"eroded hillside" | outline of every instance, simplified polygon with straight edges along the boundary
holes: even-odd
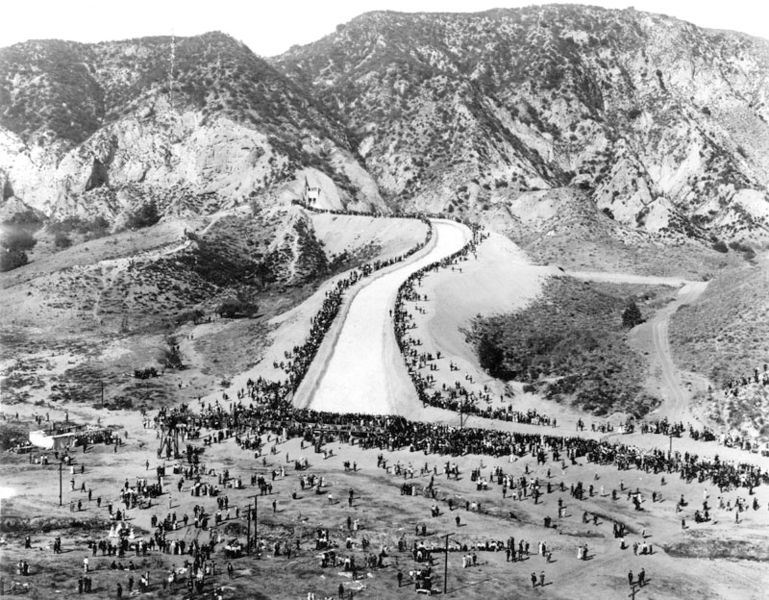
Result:
[[[769,164],[769,42],[735,33],[710,31],[667,17],[628,10],[619,11],[579,6],[551,5],[471,14],[412,14],[380,12],[366,14],[341,27],[328,37],[275,58],[272,63],[315,94],[347,125],[356,148],[384,194],[406,206],[473,214],[504,208],[522,192],[565,187],[584,190],[594,203],[627,225],[662,236],[766,240],[769,206],[766,175]]]
[[[223,34],[214,33],[188,38],[160,37],[94,44],[53,41],[31,41],[0,50],[0,177],[4,201],[17,200],[57,221],[74,215],[84,218],[104,217],[119,229],[130,214],[150,202],[155,202],[161,214],[190,215],[208,214],[251,200],[272,205],[282,193],[300,197],[305,185],[322,187],[331,205],[382,206],[375,185],[350,151],[344,129],[317,106],[309,94],[252,53],[246,46]]]

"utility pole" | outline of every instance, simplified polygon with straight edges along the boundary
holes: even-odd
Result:
[[[258,507],[257,502],[258,494],[256,494],[247,497],[249,498],[254,497],[254,514],[253,518],[254,524],[254,532],[253,541],[250,535],[251,523],[251,506],[249,502],[246,508],[247,512],[247,553],[250,553],[252,544],[257,550],[257,558],[258,556],[258,512],[257,514]]]
[[[104,408],[104,384],[103,380],[100,380],[101,390],[101,404],[100,408]]]
[[[445,540],[444,568],[443,593],[444,597],[447,593],[447,575],[448,569],[447,565],[448,559],[448,545],[449,537],[453,535],[453,533],[444,534]]]
[[[468,418],[469,420],[470,413],[464,410],[466,405],[470,405],[468,400],[466,396],[464,401],[460,403],[460,410],[459,414],[460,422],[460,428],[463,428],[467,423]]]
[[[246,508],[247,516],[247,537],[246,550],[246,554],[250,554],[251,540],[250,542],[251,518],[250,501]]]
[[[62,474],[63,462],[60,458],[59,465],[59,504],[60,508],[63,504],[62,499]]]

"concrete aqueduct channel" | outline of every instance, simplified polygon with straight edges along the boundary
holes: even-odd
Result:
[[[406,416],[420,405],[396,341],[393,329],[392,314],[399,286],[413,273],[458,251],[470,240],[471,232],[466,226],[448,220],[432,219],[433,235],[431,242],[422,250],[403,262],[378,272],[360,282],[350,290],[337,318],[325,337],[311,366],[295,394],[294,405],[320,411],[377,414],[400,414]]]

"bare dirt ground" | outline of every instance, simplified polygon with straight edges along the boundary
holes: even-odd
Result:
[[[272,469],[278,471],[271,494],[258,497],[259,537],[268,544],[262,558],[233,558],[233,578],[226,576],[227,559],[218,550],[214,555],[218,573],[209,579],[224,588],[224,598],[305,598],[308,592],[335,597],[339,583],[355,591],[354,597],[391,599],[415,596],[413,584],[398,588],[395,574],[425,566],[414,562],[409,551],[397,552],[397,540],[404,539],[409,549],[415,539],[442,546],[442,535],[450,532],[452,545],[513,538],[530,542],[530,558],[514,563],[506,562],[504,552],[476,551],[478,565],[462,569],[462,552],[449,552],[448,595],[455,598],[533,598],[608,599],[628,596],[627,571],[645,569],[648,585],[637,590],[637,597],[660,600],[690,598],[761,599],[769,582],[766,555],[769,488],[755,490],[762,510],[744,512],[738,525],[731,511],[713,509],[713,522],[695,525],[690,516],[707,493],[713,506],[720,495],[731,502],[746,491],[721,493],[711,485],[684,482],[671,476],[663,486],[660,475],[591,464],[537,466],[533,456],[514,460],[476,456],[448,457],[416,455],[405,450],[384,453],[391,469],[396,464],[416,470],[413,480],[376,467],[379,452],[332,442],[323,447],[334,452],[328,459],[293,440],[274,444],[274,450],[257,459],[229,439],[206,448],[202,459],[211,470],[204,479],[228,497],[230,517],[210,532],[186,525],[168,535],[174,539],[245,538],[244,508],[258,491],[250,485],[251,473],[262,474],[270,481]],[[182,569],[185,557],[154,552],[145,557],[129,555],[121,559],[91,555],[87,540],[105,538],[110,526],[106,502],[118,503],[117,492],[125,480],[147,477],[154,481],[157,440],[155,430],[143,428],[137,415],[128,412],[118,419],[128,435],[117,453],[102,445],[76,456],[75,475],[64,475],[64,507],[59,509],[57,468],[28,464],[26,457],[6,458],[2,466],[4,484],[13,490],[13,497],[2,503],[3,523],[15,522],[17,527],[4,533],[2,569],[6,587],[13,581],[29,584],[28,598],[75,597],[83,558],[89,558],[95,598],[113,597],[118,580],[126,590],[128,577],[149,572],[150,590],[139,597],[190,597],[180,583],[164,591],[161,582],[171,568]],[[171,474],[173,461],[167,462],[166,491],[150,508],[129,510],[128,522],[138,538],[150,531],[150,515],[192,515],[193,505],[203,506],[211,515],[217,511],[216,497],[190,496],[189,481],[176,489],[180,476]],[[363,536],[371,542],[369,552],[387,551],[383,567],[363,569],[355,582],[339,567],[321,568],[313,542],[316,527],[327,527],[341,557],[354,555],[359,565],[365,553],[360,546]],[[501,487],[489,476],[495,467],[520,475],[526,472],[553,486],[539,503],[502,496]],[[437,499],[401,495],[401,483],[416,483],[419,490],[428,484],[434,468]],[[643,511],[635,511],[623,492],[613,501],[610,494],[621,485],[643,493]],[[594,485],[595,495],[581,502],[569,497],[568,486],[579,481]],[[298,540],[301,548],[289,558],[272,556],[272,542]],[[325,479],[321,494],[300,490],[299,476],[312,473]],[[244,490],[217,486],[218,476],[225,468],[244,481]],[[613,520],[627,525],[626,550],[612,534]],[[446,460],[458,464],[461,474],[456,481],[441,474]],[[478,490],[469,473],[477,468],[490,485],[487,491]],[[14,576],[13,567],[21,557],[30,563],[30,576]],[[546,586],[531,590],[530,572],[545,573]],[[63,537],[63,554],[54,556],[49,547],[57,534]],[[71,411],[70,418],[95,418],[97,413],[85,408]],[[310,463],[308,471],[295,472],[292,461],[304,456]],[[651,555],[634,554],[633,543],[653,545]],[[675,512],[675,502],[683,493],[690,504],[682,513]],[[536,553],[540,540],[553,553],[550,561]],[[441,588],[443,556],[436,555],[434,567]],[[136,571],[109,569],[114,559],[124,566],[133,561]],[[588,544],[588,560],[577,560],[577,546]],[[564,501],[567,516],[555,518],[558,497]],[[347,532],[347,516],[360,524],[358,532]],[[416,537],[413,530],[424,522],[428,535]],[[83,503],[81,512],[70,513],[69,502]],[[545,516],[555,519],[553,529],[541,526]],[[451,497],[460,508],[450,512],[445,500]],[[430,507],[437,503],[442,514],[430,518]],[[31,534],[32,550],[23,549],[26,534]],[[344,470],[344,461],[355,462],[357,471]],[[662,493],[662,501],[652,502],[651,491]],[[346,501],[349,490],[355,492],[352,507]],[[21,420],[32,414],[30,409],[19,411]],[[93,490],[91,502],[80,486]],[[585,510],[591,514],[590,523],[582,522]],[[680,517],[687,518],[687,529],[681,529]],[[52,419],[64,416],[57,411],[51,411]],[[353,548],[344,548],[349,535]],[[562,481],[567,491],[558,491]]]

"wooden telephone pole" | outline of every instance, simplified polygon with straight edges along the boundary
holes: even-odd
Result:
[[[449,537],[455,534],[452,533],[444,534],[445,542],[444,568],[443,593],[444,597],[447,593],[447,577],[448,569],[447,565],[448,561],[448,555],[449,551],[448,548]]]
[[[257,557],[258,555],[258,506],[257,502],[258,494],[256,494],[247,497],[249,498],[254,497],[254,528],[253,545],[257,547]],[[247,554],[250,554],[252,545],[252,541],[250,533],[251,529],[251,506],[249,502],[246,508],[247,512],[247,542],[246,546]]]

